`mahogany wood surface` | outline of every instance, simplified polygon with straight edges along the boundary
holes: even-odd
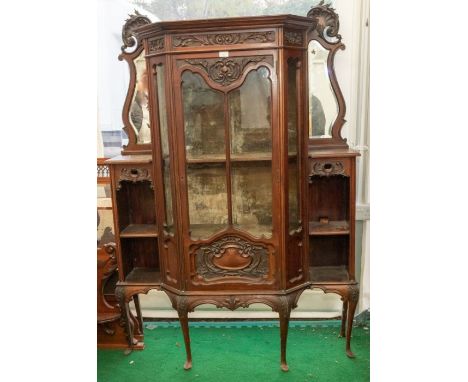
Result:
[[[141,312],[133,318],[128,303],[136,296],[135,305],[139,307],[137,295],[156,288],[166,292],[179,316],[186,349],[185,370],[192,367],[188,314],[202,303],[234,309],[256,303],[266,304],[280,315],[280,365],[287,372],[286,347],[289,317],[301,293],[308,288],[320,288],[326,293],[338,293],[343,300],[342,335],[346,335],[346,353],[353,357],[350,347],[352,324],[359,294],[354,268],[355,200],[355,154],[340,136],[346,108],[333,69],[334,53],[344,47],[338,34],[338,17],[330,7],[321,4],[310,11],[307,17],[289,15],[149,23],[135,17],[132,21],[144,25],[131,30],[146,53],[152,142],[149,155],[124,155],[105,162],[110,166],[119,277],[116,293],[122,312],[129,347],[135,349],[143,333]],[[270,93],[268,97],[268,119],[271,130],[271,154],[251,152],[243,156],[232,152],[230,116],[237,111],[229,105],[229,96],[246,82],[249,74],[260,68],[267,68]],[[223,153],[191,158],[186,154],[190,148],[186,142],[183,76],[188,72],[195,74],[222,100],[223,125],[224,149]],[[333,89],[340,109],[329,139],[308,139],[307,43],[312,39],[319,40],[330,52],[328,65]],[[190,192],[189,167],[215,165],[222,167],[226,178],[225,192],[227,196],[227,213],[217,232],[199,238],[200,226],[191,225]],[[272,227],[268,235],[258,236],[255,230],[237,225],[233,213],[234,172],[237,168],[271,168],[271,183],[263,184],[259,172],[257,189],[271,187],[271,223],[257,223],[257,228]],[[291,168],[297,159],[298,225],[289,222]],[[297,155],[289,153],[290,135],[289,118],[295,112]],[[297,92],[296,110],[287,110],[293,98],[292,88]],[[339,39],[336,43],[327,42],[323,33]],[[289,73],[295,73],[296,83],[287,84]],[[260,134],[253,141],[266,138]],[[199,202],[201,207],[210,201]]]

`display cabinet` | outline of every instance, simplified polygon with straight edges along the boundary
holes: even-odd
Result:
[[[142,314],[133,317],[128,304],[133,297],[156,288],[167,294],[178,313],[184,337],[187,356],[185,368],[190,370],[192,363],[187,314],[201,304],[212,304],[234,310],[255,303],[264,303],[279,313],[281,369],[287,371],[286,344],[290,313],[304,289],[315,287],[342,295],[348,315],[347,350],[352,355],[349,345],[355,293],[353,245],[354,241],[354,167],[353,156],[340,136],[344,106],[333,71],[333,56],[338,46],[323,40],[323,31],[336,37],[338,29],[337,16],[330,7],[321,5],[318,13],[314,7],[306,17],[289,15],[149,23],[135,15],[125,24],[123,36],[132,36],[137,52],[145,57],[147,99],[151,144],[150,156],[144,150],[110,160],[114,207],[114,217],[120,281],[116,291],[125,314],[129,345],[134,346],[142,336]],[[321,93],[314,90],[316,70],[311,68],[314,40],[328,52],[326,62],[332,94],[338,105],[334,123]],[[315,104],[310,106],[312,96],[323,101],[325,125],[323,138],[315,136]],[[137,84],[132,82],[124,111],[124,120],[132,117],[128,99],[133,99]],[[133,130],[133,148],[138,148],[137,128]],[[335,150],[346,150],[347,154],[336,154]],[[134,302],[139,311],[138,297]]]

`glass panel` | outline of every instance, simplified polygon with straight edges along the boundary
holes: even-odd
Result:
[[[338,114],[338,104],[333,90],[331,84],[329,76],[327,63],[329,51],[322,46],[318,41],[310,40],[308,48],[308,55],[309,97],[309,136],[316,138],[324,138],[331,137],[331,130]]]
[[[189,217],[191,237],[197,239],[205,239],[226,228],[228,221],[227,196],[226,171],[224,164],[188,164],[187,169],[188,199],[189,209]]]
[[[166,108],[164,66],[161,64],[156,66],[156,81],[159,116],[159,124],[161,140],[161,147],[163,167],[164,194],[165,196],[165,211],[166,215],[165,224],[168,226],[164,229],[170,233],[174,233],[174,224],[172,202],[170,171],[169,145],[168,136],[167,113]]]
[[[288,194],[289,216],[289,231],[299,228],[299,214],[298,161],[297,153],[298,151],[298,132],[297,93],[297,71],[296,60],[292,59],[288,59],[288,82],[287,86],[288,90],[287,99],[287,115],[288,137]]]
[[[242,86],[232,91],[228,94],[229,114],[230,118],[231,150],[232,158],[257,155],[271,159],[272,142],[271,125],[271,82],[269,78],[269,70],[265,67],[260,67],[259,69],[251,71],[247,76]]]
[[[133,98],[131,104],[129,112],[129,119],[136,135],[138,144],[151,143],[150,124],[148,101],[148,94],[147,75],[146,64],[144,54],[144,50],[140,55],[134,59],[134,63],[136,71],[136,80]]]
[[[200,75],[189,71],[185,71],[182,76],[182,88],[184,119],[186,153],[187,159],[225,159],[225,139],[224,116],[224,97],[223,93],[211,89]]]
[[[232,162],[232,217],[234,227],[247,232],[256,237],[264,236],[271,237],[272,231],[272,174],[271,161],[263,161],[259,162]]]

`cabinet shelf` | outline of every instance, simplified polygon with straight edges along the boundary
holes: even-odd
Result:
[[[312,283],[348,283],[350,280],[349,274],[346,266],[309,266],[310,279]]]
[[[157,229],[156,225],[152,224],[130,224],[121,231],[120,236],[122,238],[128,238],[149,237],[158,237]]]
[[[230,154],[230,162],[263,162],[272,160],[272,156],[264,153],[260,153],[256,154]],[[218,155],[206,155],[194,158],[187,158],[186,161],[188,164],[221,163],[226,163],[226,158],[223,154],[222,156]]]
[[[349,235],[350,231],[349,230],[349,225],[348,221],[342,220],[338,221],[329,221],[327,224],[314,221],[315,222],[309,222],[309,235],[314,236],[337,235]]]
[[[132,284],[161,284],[161,276],[160,272],[158,268],[136,267],[125,277],[125,283]]]

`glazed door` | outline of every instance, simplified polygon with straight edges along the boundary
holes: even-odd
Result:
[[[275,135],[275,130],[273,94],[275,94],[276,76],[274,69],[274,54],[252,55],[248,52],[238,52],[230,57],[213,56],[209,54],[199,58],[178,58],[176,62],[180,80],[180,90],[178,95],[180,106],[179,146],[185,149],[178,155],[185,167],[179,169],[186,176],[186,191],[184,195],[186,210],[185,229],[187,249],[191,257],[189,266],[198,281],[207,282],[221,278],[225,281],[250,283],[268,278],[272,279],[275,272],[271,266],[275,262],[270,257],[277,240],[274,234],[277,224],[275,184],[273,180]],[[252,243],[259,247],[253,253],[248,253]],[[220,248],[215,250],[209,243]],[[213,250],[222,253],[212,254]]]

